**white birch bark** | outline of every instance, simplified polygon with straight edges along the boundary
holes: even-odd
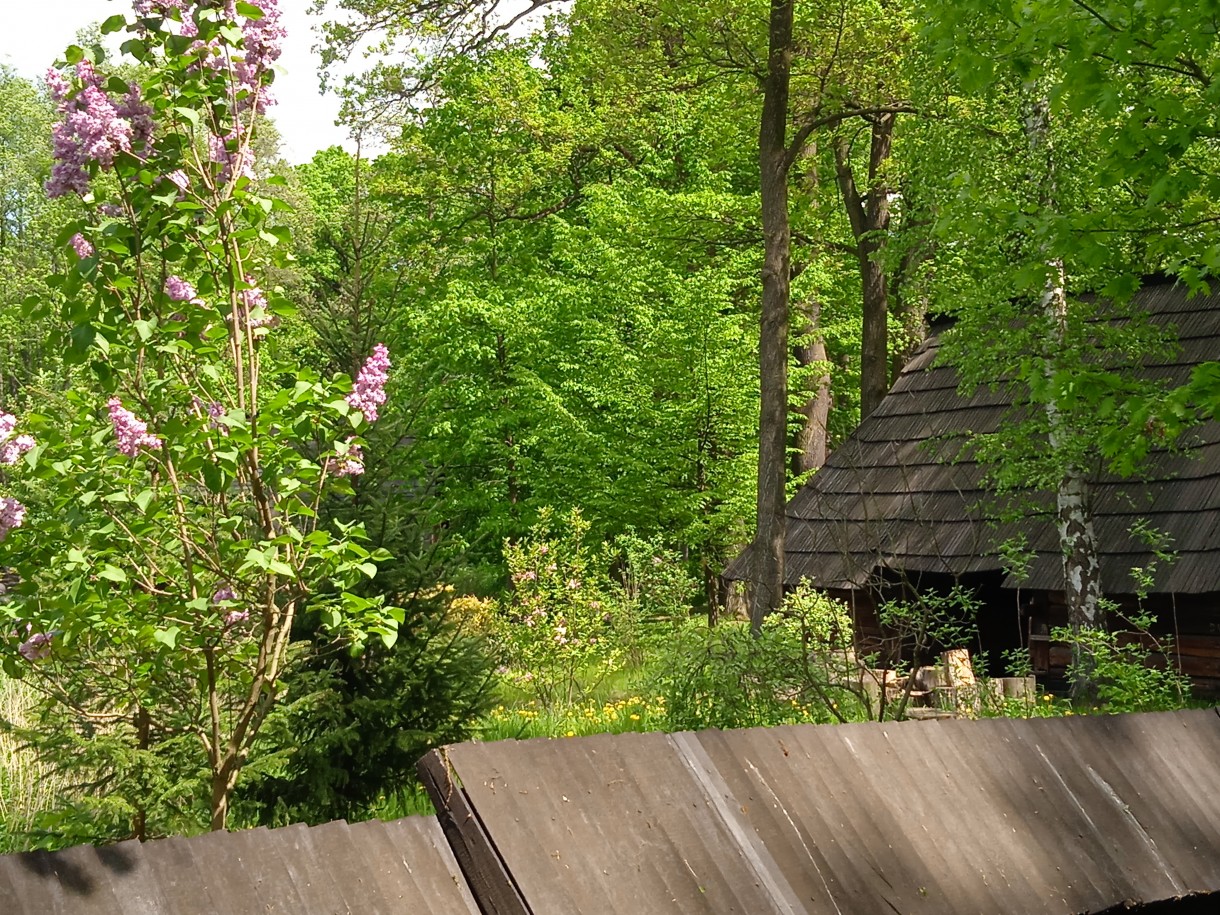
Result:
[[[1049,445],[1054,453],[1068,455],[1056,492],[1057,526],[1062,556],[1065,593],[1069,627],[1074,635],[1102,627],[1099,546],[1093,514],[1092,487],[1085,470],[1076,457],[1070,424],[1063,415],[1052,387],[1045,406],[1048,419]],[[1044,370],[1049,379],[1060,369],[1060,358],[1067,344],[1068,304],[1066,290],[1066,272],[1063,258],[1047,252],[1047,280],[1040,303],[1049,327],[1044,356]],[[1054,212],[1056,204],[1054,158],[1050,134],[1049,103],[1043,95],[1035,94],[1026,122],[1026,133],[1031,150],[1044,164],[1041,176],[1041,204],[1045,212]],[[1094,691],[1091,657],[1078,637],[1072,644],[1073,667],[1077,673],[1071,689],[1074,698],[1085,699]]]

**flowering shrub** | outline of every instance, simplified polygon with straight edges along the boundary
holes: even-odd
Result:
[[[558,519],[546,509],[528,539],[516,543],[506,542],[504,550],[513,586],[501,603],[498,639],[507,664],[517,681],[528,688],[545,707],[573,702],[619,664],[622,654],[614,637],[615,607],[604,586],[606,555],[593,552],[584,542],[590,526],[577,509]]]
[[[267,106],[282,34],[276,0],[136,0],[134,21],[115,15],[102,26],[105,33],[125,32],[124,52],[140,65],[141,84],[106,75],[102,49],[68,48],[65,67],[49,72],[47,82],[62,119],[53,132],[55,165],[46,189],[50,196],[80,195],[83,216],[61,235],[71,266],[54,280],[70,330],[68,356],[91,367],[94,386],[70,392],[71,416],[26,415],[19,436],[15,417],[0,416],[0,462],[8,467],[23,459],[38,500],[0,502],[0,566],[15,569],[21,582],[0,611],[7,618],[0,658],[9,675],[33,675],[90,729],[98,719],[140,751],[156,751],[159,741],[189,737],[209,774],[211,826],[223,828],[234,787],[285,674],[293,622],[307,613],[355,651],[373,634],[392,644],[403,612],[354,591],[388,555],[365,549],[360,525],[321,525],[317,509],[328,493],[346,493],[363,468],[362,435],[385,402],[390,359],[385,346],[377,346],[355,383],[276,358],[262,342],[293,308],[258,279],[283,261],[288,232],[275,218],[286,206],[257,185],[252,142]],[[92,677],[85,704],[67,682]],[[134,834],[145,831],[143,800],[135,799]]]

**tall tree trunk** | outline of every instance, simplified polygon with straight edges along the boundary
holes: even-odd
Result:
[[[756,534],[752,549],[751,626],[757,633],[766,614],[782,602],[784,571],[787,417],[788,316],[790,285],[790,232],[788,202],[788,167],[786,139],[793,32],[793,0],[771,0],[768,62],[759,135],[759,157],[764,255],[759,349],[761,390]]]
[[[867,417],[879,404],[889,390],[890,378],[888,351],[888,289],[885,269],[878,256],[885,243],[890,221],[890,190],[881,177],[881,169],[890,156],[896,113],[887,113],[871,116],[871,138],[867,186],[862,194],[855,178],[849,139],[841,132],[834,140],[836,175],[855,242],[862,285],[863,321],[861,355],[861,419]]]
[[[1093,657],[1079,636],[1088,631],[1101,628],[1100,548],[1093,516],[1092,487],[1085,468],[1075,459],[1070,424],[1064,416],[1052,387],[1045,406],[1048,418],[1049,444],[1053,454],[1066,454],[1070,456],[1062,471],[1056,494],[1057,525],[1062,557],[1069,628],[1073,631],[1072,657],[1075,674],[1071,689],[1073,699],[1089,702],[1096,694]],[[1066,342],[1068,319],[1065,266],[1063,258],[1048,251],[1046,262],[1048,272],[1041,303],[1049,327],[1043,358],[1045,375],[1050,379],[1056,374]],[[1026,121],[1027,140],[1035,157],[1041,159],[1041,206],[1045,212],[1054,213],[1056,206],[1055,160],[1051,141],[1049,101],[1040,95],[1032,101]]]
[[[802,317],[801,335],[805,339],[796,352],[798,364],[803,368],[815,367],[808,382],[809,396],[801,408],[804,421],[797,435],[797,472],[803,474],[818,469],[825,463],[828,455],[828,421],[831,404],[830,375],[827,351],[820,324],[822,302],[814,297],[801,302],[796,306]]]

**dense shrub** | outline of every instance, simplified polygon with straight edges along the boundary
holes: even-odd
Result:
[[[852,627],[846,606],[814,591],[806,584],[788,597],[781,611],[768,617],[756,636],[745,622],[726,622],[710,628],[693,622],[682,627],[659,668],[658,692],[665,697],[672,729],[727,728],[851,720],[865,717],[865,709],[853,680]]]

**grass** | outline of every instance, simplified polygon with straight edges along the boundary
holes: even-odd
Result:
[[[23,748],[8,730],[0,727],[0,854],[27,850],[29,834],[38,815],[53,808],[65,789],[64,784],[36,760],[31,752]],[[35,699],[34,690],[21,681],[0,675],[0,721],[20,726],[26,723],[26,717]]]
[[[524,739],[535,737],[572,737],[603,733],[639,732],[665,730],[669,722],[664,697],[629,695],[615,698],[591,699],[565,707],[547,709],[539,706],[534,699],[518,704],[499,704],[480,724],[481,740]]]

